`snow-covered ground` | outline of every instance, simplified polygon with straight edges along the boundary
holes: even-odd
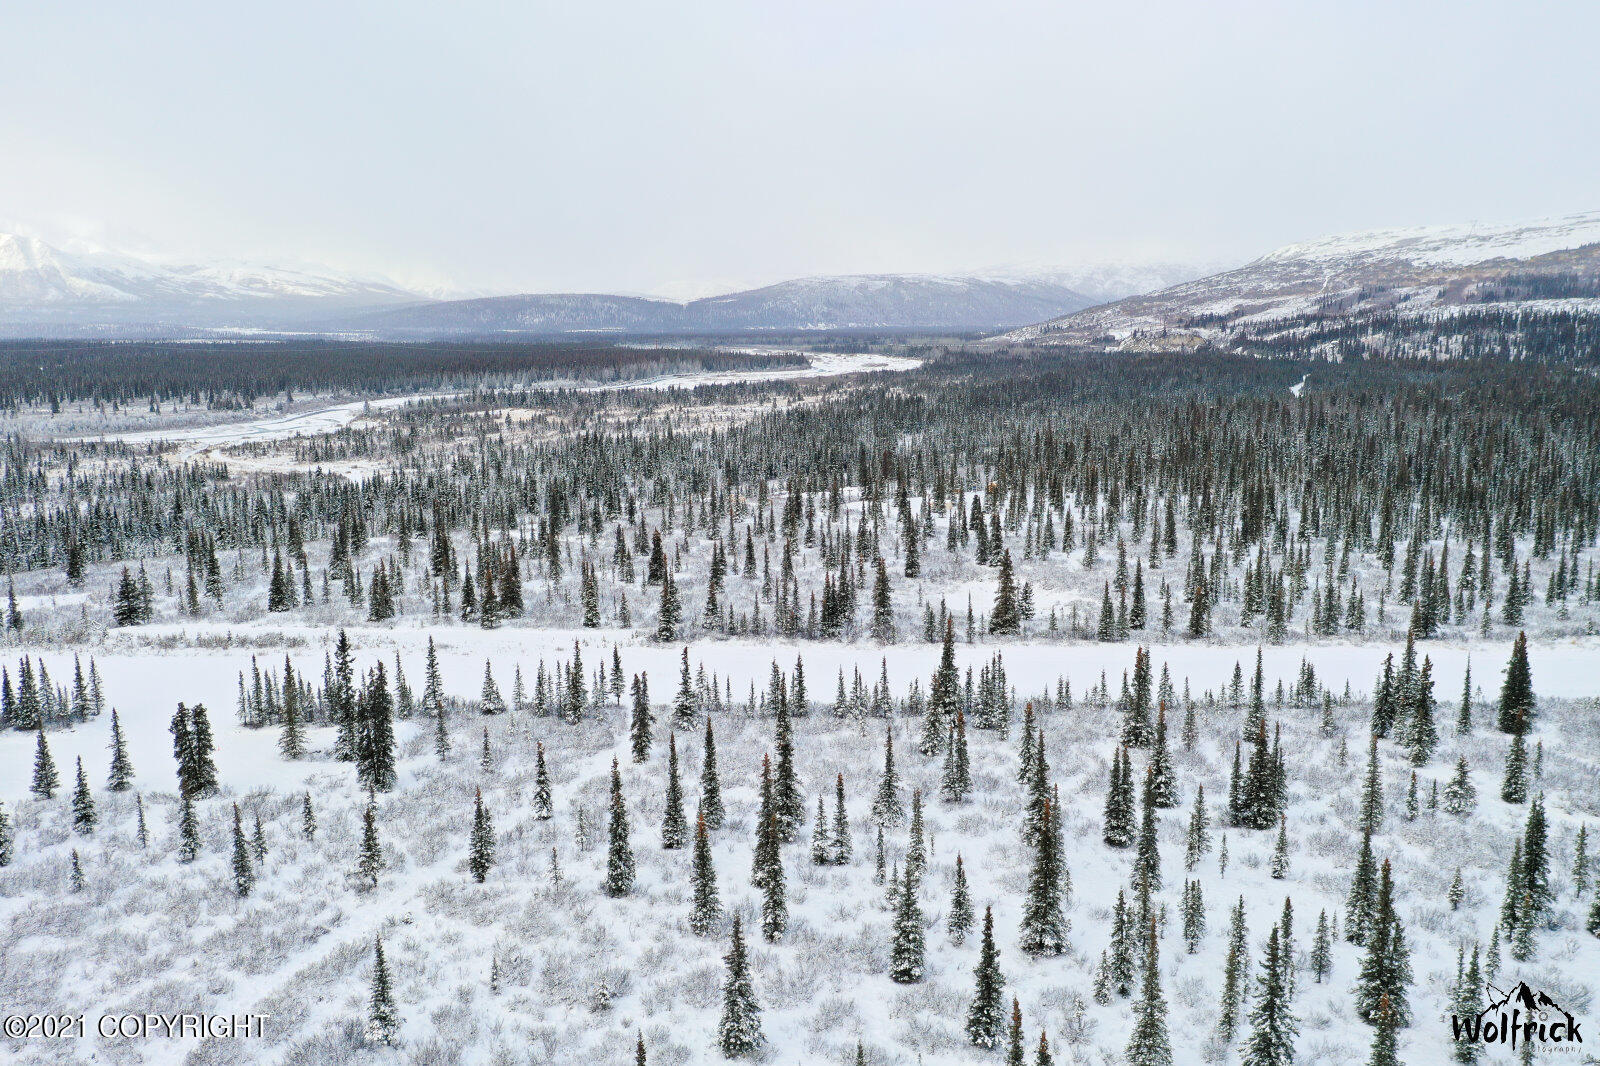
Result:
[[[372,894],[351,887],[364,796],[349,765],[328,759],[331,729],[312,729],[308,759],[283,761],[274,731],[238,727],[232,710],[249,649],[155,651],[173,632],[161,629],[142,654],[104,648],[94,654],[111,705],[118,707],[149,823],[150,847],[135,847],[133,795],[105,792],[109,716],[48,737],[66,786],[53,802],[26,796],[35,738],[0,735],[0,795],[19,830],[17,859],[0,873],[0,995],[10,1012],[116,1013],[148,1010],[270,1013],[266,1039],[251,1042],[69,1041],[0,1044],[9,1062],[216,1062],[623,1062],[641,1030],[654,1063],[713,1063],[725,936],[698,939],[687,932],[689,853],[660,847],[668,707],[660,706],[650,762],[632,764],[620,707],[572,727],[519,709],[499,718],[455,711],[451,756],[435,758],[429,721],[399,722],[400,786],[376,804],[387,866]],[[1030,1043],[1046,1030],[1060,1062],[1117,1062],[1129,1036],[1130,1000],[1093,1003],[1090,982],[1131,857],[1100,842],[1100,810],[1117,715],[1085,697],[1104,669],[1115,696],[1131,647],[958,645],[962,669],[1000,653],[1020,700],[1066,676],[1076,705],[1041,712],[1052,773],[1064,799],[1072,929],[1065,957],[1030,961],[1015,946],[1029,852],[1016,843],[1022,797],[1015,773],[1018,734],[970,733],[976,797],[962,806],[937,800],[939,760],[916,753],[917,719],[891,722],[905,798],[923,789],[930,859],[924,879],[928,978],[908,987],[886,978],[890,920],[873,874],[874,831],[867,812],[882,765],[883,720],[839,721],[828,712],[838,668],[876,678],[884,658],[895,695],[933,670],[931,648],[727,643],[690,646],[690,663],[731,681],[736,707],[714,716],[728,817],[712,849],[722,901],[745,918],[771,1062],[850,1062],[858,1039],[876,1063],[992,1062],[959,1031],[971,995],[977,938],[955,945],[944,927],[956,854],[962,854],[977,908],[993,904],[1007,997],[1019,997]],[[1280,883],[1267,874],[1272,834],[1213,828],[1214,848],[1227,833],[1227,872],[1214,849],[1191,874],[1182,868],[1183,827],[1200,784],[1216,817],[1241,712],[1203,696],[1222,687],[1253,648],[1158,645],[1152,659],[1197,700],[1200,743],[1174,755],[1184,803],[1159,817],[1168,924],[1160,963],[1177,1062],[1215,1061],[1223,1051],[1213,1034],[1228,906],[1245,898],[1252,960],[1288,895],[1296,913],[1300,1062],[1363,1062],[1370,1034],[1348,1007],[1360,951],[1339,941],[1330,983],[1315,984],[1305,962],[1318,912],[1342,912],[1356,840],[1352,827],[1364,765],[1365,703],[1337,704],[1337,736],[1322,736],[1316,709],[1268,705],[1290,755],[1290,876]],[[1480,704],[1476,734],[1458,740],[1451,725],[1467,648],[1427,645],[1438,667],[1442,749],[1421,772],[1423,794],[1465,754],[1481,795],[1471,820],[1426,811],[1413,823],[1402,812],[1409,764],[1383,744],[1386,823],[1375,845],[1394,865],[1416,976],[1401,1061],[1428,1066],[1450,1062],[1445,994],[1458,943],[1487,940],[1500,899],[1506,850],[1526,811],[1497,800],[1503,743]],[[759,939],[759,894],[749,886],[756,768],[772,742],[772,719],[747,715],[743,701],[751,683],[764,690],[773,657],[787,670],[803,655],[813,714],[797,721],[797,762],[809,813],[844,773],[856,856],[848,867],[812,867],[805,833],[783,851],[791,923],[776,945]],[[1566,870],[1577,825],[1600,817],[1594,786],[1595,703],[1553,697],[1592,691],[1593,645],[1533,646],[1556,871]],[[436,634],[447,693],[474,699],[487,658],[508,701],[515,665],[530,683],[538,659],[569,658],[574,638],[592,670],[618,640],[625,672],[647,671],[658,704],[674,691],[679,651],[604,632],[444,629]],[[211,708],[223,794],[199,803],[204,852],[192,866],[174,860],[174,771],[166,722],[177,699]],[[1536,960],[1504,967],[1583,1016],[1600,1000],[1600,943],[1577,928],[1580,902],[1561,892],[1558,930],[1540,934]],[[1335,692],[1369,687],[1382,647],[1267,648],[1268,690],[1294,679],[1303,653]],[[628,898],[603,895],[605,800],[612,755],[620,758],[639,882]],[[404,1023],[399,1051],[366,1048],[359,1039],[374,935],[383,935]],[[270,851],[249,898],[235,897],[227,870],[232,803],[262,820]],[[420,690],[425,630],[353,630],[358,668],[401,657],[410,686]],[[499,861],[482,887],[463,868],[475,788],[495,818]],[[1185,876],[1204,884],[1208,930],[1197,955],[1183,953],[1175,906]],[[77,757],[84,758],[102,821],[92,837],[74,835],[66,797]],[[305,644],[256,651],[265,670],[288,656],[320,677],[325,635],[284,630]],[[544,743],[555,787],[556,818],[540,822],[531,811],[534,742]],[[687,805],[696,803],[702,744],[695,729],[677,735]],[[1492,701],[1506,646],[1474,645],[1474,674]],[[313,842],[300,837],[301,797],[312,794],[320,827]],[[1461,911],[1450,911],[1442,895],[1458,865],[1468,888]],[[78,850],[88,884],[80,896],[66,891],[71,850]],[[70,676],[69,653],[40,652],[55,678]],[[904,858],[905,828],[885,832],[889,862]],[[1176,749],[1182,696],[1169,724]],[[267,629],[235,636],[277,640]]]

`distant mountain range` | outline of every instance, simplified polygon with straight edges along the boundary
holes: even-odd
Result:
[[[363,309],[416,301],[419,295],[385,282],[364,280],[330,271],[283,268],[240,263],[169,264],[113,252],[68,252],[31,237],[0,232],[0,328],[13,333],[30,329],[152,327],[165,325],[267,327],[344,310]]]
[[[760,288],[681,303],[651,298],[595,294],[532,294],[431,303],[381,310],[350,319],[348,327],[386,335],[484,335],[514,333],[549,334],[603,332],[672,334],[790,332],[834,330],[984,331],[1058,315],[1090,306],[1095,300],[1053,281],[914,275],[864,275],[798,279]]]
[[[31,237],[0,233],[0,332],[14,336],[37,334],[153,335],[228,329],[356,334],[402,338],[611,333],[648,334],[719,334],[854,330],[942,332],[991,332],[1065,315],[1102,301],[1159,286],[1198,271],[1171,264],[1086,267],[1069,270],[995,272],[984,276],[885,274],[805,278],[687,302],[614,294],[528,294],[439,301],[381,280],[362,279],[319,268],[290,269],[249,264],[171,265],[120,253],[66,251]]]
[[[1527,309],[1600,311],[1600,211],[1517,223],[1443,226],[1368,231],[1288,245],[1240,267],[1090,308],[1005,333],[998,340],[1133,350],[1266,346],[1314,348],[1327,336],[1325,352],[1348,352],[1352,342],[1369,351],[1403,335],[1412,340],[1424,324],[1467,310]],[[1350,323],[1369,324],[1377,333],[1354,341],[1348,336]]]

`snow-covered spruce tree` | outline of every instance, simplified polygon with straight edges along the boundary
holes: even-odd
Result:
[[[1204,786],[1197,786],[1196,797],[1188,824],[1186,836],[1185,868],[1192,871],[1201,859],[1210,849],[1209,819],[1205,804]]]
[[[1244,994],[1244,974],[1247,963],[1247,941],[1243,897],[1241,896],[1232,910],[1227,952],[1225,958],[1218,1024],[1218,1037],[1226,1044],[1231,1044],[1236,1033]]]
[[[911,816],[905,860],[908,875],[916,878],[920,881],[927,859],[925,840],[924,822],[921,789],[915,789],[912,796]]]
[[[1378,868],[1372,848],[1372,833],[1367,829],[1364,833],[1346,904],[1345,938],[1348,942],[1359,945],[1365,944],[1372,928],[1378,881]]]
[[[480,789],[475,789],[475,808],[470,835],[468,866],[474,880],[483,884],[495,860],[495,841],[492,819],[484,804]]]
[[[1244,1066],[1290,1066],[1294,1061],[1294,1038],[1298,1033],[1297,1023],[1290,1009],[1290,993],[1284,982],[1287,961],[1280,939],[1280,928],[1275,925],[1269,935],[1262,964],[1256,978],[1257,992],[1251,1014],[1252,1031],[1244,1046],[1241,1061]]]
[[[1366,1066],[1401,1066],[1397,1051],[1397,1031],[1401,1024],[1390,997],[1383,993],[1375,1010],[1373,1043]]]
[[[725,1057],[732,1058],[750,1055],[764,1043],[760,1020],[760,1010],[754,991],[739,916],[734,914],[729,953],[723,957],[728,971],[723,992],[723,1006],[718,1028],[718,1047]]]
[[[59,784],[59,777],[46,741],[42,722],[37,729],[34,766],[30,790],[38,798],[44,800],[52,799]]]
[[[393,725],[393,709],[384,667],[380,660],[365,679],[356,702],[354,744],[358,780],[365,791],[391,791],[396,783],[396,744]]]
[[[1125,745],[1114,753],[1111,771],[1111,777],[1104,809],[1104,824],[1103,841],[1110,846],[1120,848],[1127,847],[1133,842],[1135,825],[1134,789],[1131,779],[1131,762]]]
[[[635,863],[629,840],[629,831],[627,814],[618,762],[614,757],[612,767],[608,833],[609,837],[607,873],[603,888],[607,894],[614,897],[626,896],[632,889],[635,877]]]
[[[925,756],[935,755],[943,743],[961,705],[960,681],[954,658],[953,620],[947,617],[939,665],[932,678],[925,708],[923,727],[918,750]]]
[[[1381,868],[1378,893],[1373,908],[1372,926],[1366,941],[1367,952],[1361,964],[1355,990],[1356,1013],[1366,1022],[1374,1022],[1381,997],[1388,995],[1399,1025],[1409,1024],[1408,990],[1411,980],[1411,969],[1402,927],[1393,905],[1393,885],[1390,864],[1386,859]]]
[[[1029,880],[1020,932],[1020,946],[1025,953],[1033,957],[1058,955],[1066,950],[1067,922],[1062,911],[1064,860],[1061,854],[1057,806],[1048,802],[1041,814],[1046,823],[1036,835],[1037,840],[1033,865]]]
[[[686,646],[681,650],[680,683],[674,699],[672,728],[686,730],[694,727],[699,711],[699,707],[689,667],[688,650]]]
[[[1275,843],[1270,866],[1270,870],[1272,878],[1281,880],[1287,877],[1289,866],[1289,844],[1286,828],[1286,816],[1280,814],[1279,829]]]
[[[689,924],[691,931],[698,936],[706,936],[716,928],[722,913],[715,877],[715,872],[703,808],[697,812],[691,871],[692,902]]]
[[[1406,746],[1412,765],[1421,766],[1428,762],[1438,744],[1438,735],[1434,720],[1435,703],[1433,693],[1432,667],[1430,656],[1424,656],[1406,720]]]
[[[958,707],[948,740],[945,759],[941,774],[941,796],[948,802],[960,803],[966,800],[972,789],[969,755],[964,712]]]
[[[255,876],[242,826],[240,810],[236,802],[233,806],[232,835],[232,882],[236,894],[241,897],[247,897],[253,888]]]
[[[373,967],[364,1034],[369,1043],[392,1045],[397,1042],[400,1020],[393,997],[392,981],[386,961],[381,938],[375,938]]]
[[[1153,894],[1162,888],[1162,877],[1158,841],[1156,831],[1153,774],[1147,766],[1144,786],[1141,792],[1141,809],[1133,871],[1135,884],[1144,892]]]
[[[1331,974],[1332,962],[1332,944],[1333,936],[1328,919],[1327,911],[1320,911],[1310,956],[1310,963],[1315,983],[1320,983]]]
[[[1135,747],[1149,747],[1156,737],[1151,722],[1151,699],[1152,683],[1149,650],[1140,646],[1136,651],[1131,690],[1124,708],[1124,717],[1122,727],[1122,741],[1124,745]]]
[[[1142,971],[1141,993],[1134,1007],[1135,1021],[1125,1053],[1125,1060],[1132,1066],[1171,1066],[1173,1059],[1166,1021],[1167,1005],[1161,989],[1158,963],[1156,931],[1153,920],[1144,934],[1144,961]]]
[[[682,616],[681,602],[671,570],[667,568],[664,572],[659,606],[657,626],[655,635],[658,642],[671,643],[678,639]]]
[[[1511,804],[1520,804],[1527,801],[1529,786],[1528,758],[1525,739],[1526,729],[1525,711],[1518,709],[1518,727],[1513,731],[1502,780],[1501,797],[1504,802]]]
[[[973,909],[962,857],[959,852],[956,857],[950,906],[946,926],[952,942],[958,946],[964,943],[965,937],[971,930],[973,922]]]
[[[1444,791],[1443,807],[1449,813],[1456,815],[1466,815],[1475,811],[1477,798],[1476,790],[1471,781],[1469,769],[1465,756],[1460,756],[1458,760],[1455,772]]]
[[[632,681],[632,710],[630,718],[630,735],[632,759],[637,763],[645,762],[649,758],[654,720],[649,704],[647,683],[642,674],[634,674]],[[689,726],[693,725],[691,713]]]
[[[79,852],[74,847],[71,851],[70,860],[69,888],[72,893],[77,894],[86,890],[87,884],[85,876],[83,872]]]
[[[835,808],[831,834],[828,844],[828,863],[835,865],[846,865],[851,862],[853,855],[853,847],[848,815],[845,805],[844,783],[842,773],[837,773],[836,778]]]
[[[786,899],[786,885],[781,856],[781,849],[777,846],[779,830],[775,817],[768,815],[767,839],[772,842],[767,851],[761,878],[762,902],[762,937],[770,943],[774,943],[781,939],[788,926],[788,913]]]
[[[1150,763],[1151,785],[1155,806],[1162,809],[1170,809],[1179,805],[1179,797],[1175,774],[1171,764],[1167,740],[1166,705],[1164,700],[1159,703]]]
[[[666,794],[662,828],[662,845],[665,850],[683,848],[688,830],[679,775],[678,760],[674,732],[669,737],[669,753]]]
[[[776,760],[774,786],[774,812],[781,842],[792,842],[797,838],[805,817],[805,805],[795,766],[793,733],[787,700],[780,700],[776,709],[775,742]]]
[[[925,947],[922,912],[918,898],[918,877],[909,868],[901,880],[892,926],[893,931],[890,955],[889,977],[898,983],[914,983],[923,979],[925,963]]]
[[[356,884],[359,891],[371,891],[377,887],[379,874],[383,866],[382,850],[377,828],[375,806],[369,802],[363,810],[363,833],[355,873]]]
[[[177,856],[180,863],[192,863],[198,855],[200,846],[198,825],[194,808],[192,796],[182,795],[180,799],[180,813],[178,825],[178,845]]]
[[[1527,650],[1526,632],[1519,632],[1512,649],[1499,699],[1497,718],[1498,727],[1502,733],[1524,734],[1534,719],[1535,703]]]
[[[701,808],[709,830],[721,829],[725,816],[717,765],[716,747],[711,718],[707,715],[705,721],[705,729],[700,780],[701,796]]]
[[[1004,1026],[1004,1007],[1003,998],[1004,978],[998,963],[998,951],[994,936],[992,907],[986,906],[979,959],[974,971],[976,984],[973,1001],[967,1013],[965,1031],[970,1042],[981,1048],[992,1048],[1000,1041]],[[960,888],[965,889],[964,876]]]
[[[1203,894],[1199,881],[1185,879],[1181,906],[1182,932],[1188,954],[1195,954],[1205,932],[1205,916]]]
[[[303,794],[301,825],[301,835],[304,840],[311,841],[315,838],[317,823],[314,811],[310,792],[308,791]]]
[[[127,752],[118,712],[113,708],[111,723],[111,743],[112,756],[107,783],[108,790],[115,792],[126,791],[130,786],[134,776],[133,768]]]
[[[811,866],[828,866],[832,861],[832,851],[827,844],[827,806],[821,795],[816,796],[816,820],[811,825]]]
[[[899,780],[894,761],[892,726],[885,725],[884,770],[872,804],[871,813],[873,820],[883,827],[890,827],[900,825],[905,816],[901,803]]]
[[[554,816],[552,790],[544,749],[542,742],[536,742],[534,804],[534,816],[540,820],[549,820]]]
[[[74,830],[81,835],[92,835],[98,819],[96,809],[83,766],[81,756],[76,761],[76,782],[72,798]]]
[[[1550,879],[1550,856],[1548,834],[1548,825],[1542,792],[1532,798],[1523,838],[1521,876],[1521,888],[1530,896],[1536,918],[1542,921],[1548,919],[1552,914],[1556,895]]]

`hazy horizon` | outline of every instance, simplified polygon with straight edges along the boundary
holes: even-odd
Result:
[[[1172,1],[1094,10],[1031,2],[990,6],[828,3],[761,9],[718,1],[679,11],[639,5],[456,5],[447,12],[411,2],[358,11],[291,3],[264,13],[169,3],[100,9],[92,24],[60,7],[12,13],[0,87],[15,105],[0,113],[0,217],[56,244],[78,239],[147,255],[314,262],[415,286],[480,292],[603,291],[687,298],[816,274],[960,273],[1093,262],[1238,263],[1283,244],[1350,230],[1567,214],[1597,208],[1589,176],[1600,170],[1600,100],[1585,52],[1600,19],[1592,7],[1558,12],[1561,32],[1508,8],[1434,3],[1295,11],[1246,2],[1196,9]]]

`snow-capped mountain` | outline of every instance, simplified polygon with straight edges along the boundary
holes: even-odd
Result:
[[[507,333],[553,334],[597,331],[651,333],[730,333],[856,329],[984,331],[1089,307],[1093,300],[1051,280],[882,274],[804,278],[755,289],[684,302],[602,294],[533,294],[421,304],[377,312],[349,320],[348,326],[381,334],[422,336]]]
[[[0,232],[0,325],[12,328],[77,326],[114,328],[129,325],[280,325],[308,315],[417,300],[418,295],[386,282],[360,279],[321,269],[301,269],[242,263],[169,264],[109,251],[69,252],[30,236]]]
[[[1009,332],[1003,340],[1124,348],[1183,348],[1206,344],[1228,345],[1243,335],[1259,339],[1279,325],[1297,328],[1302,322],[1384,315],[1412,317],[1445,313],[1464,307],[1572,307],[1600,303],[1600,212],[1493,225],[1473,224],[1378,230],[1323,238],[1285,246],[1237,268]]]

